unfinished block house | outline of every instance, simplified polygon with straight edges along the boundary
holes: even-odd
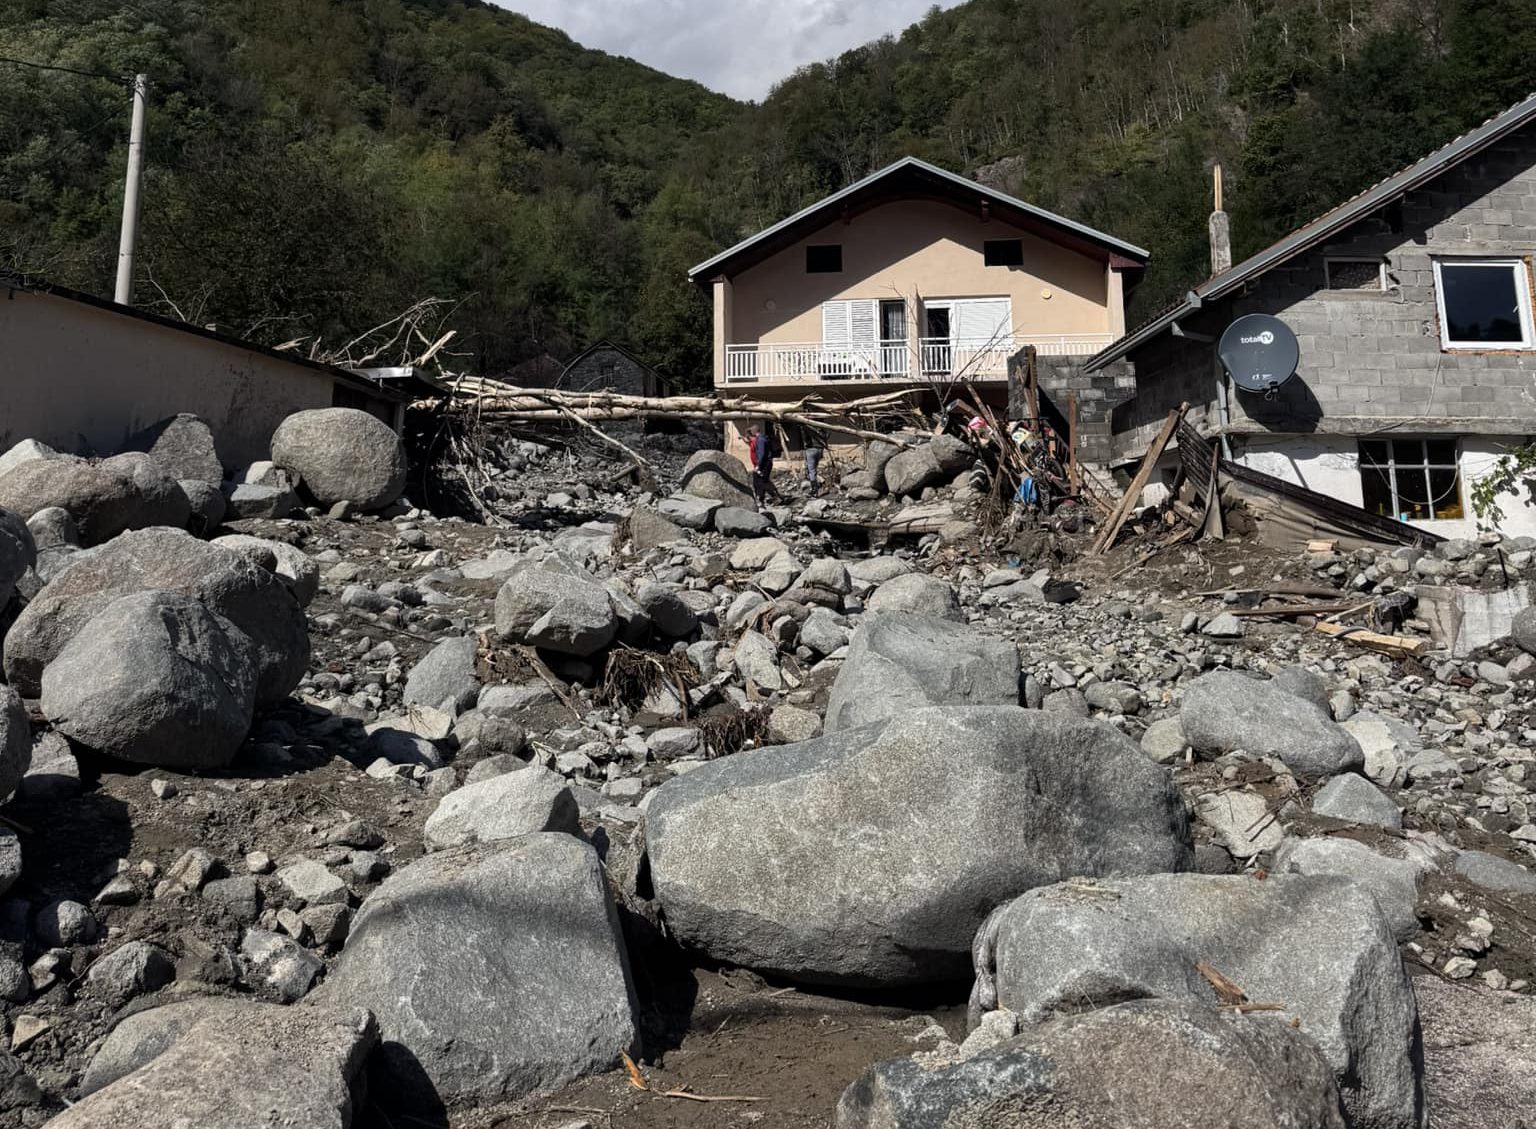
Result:
[[[1132,389],[1124,371],[1091,377],[1081,373],[1082,362],[1124,334],[1124,302],[1149,257],[1138,247],[914,158],[906,158],[814,204],[694,267],[688,277],[713,295],[713,385],[722,393],[737,391],[764,400],[794,400],[810,395],[849,399],[906,387],[946,397],[964,380],[1000,406],[1006,401],[1010,360],[1033,345],[1044,388],[1081,386],[1085,437],[1101,424],[1104,457],[1108,454],[1109,406]],[[741,454],[744,425],[727,427],[727,449]]]
[[[1531,271],[1536,250],[1536,97],[1531,97],[1251,257],[1216,274],[1172,308],[1087,361],[1089,372],[1132,361],[1136,393],[1113,412],[1112,458],[1121,464],[1140,458],[1169,410],[1187,401],[1204,434],[1219,437],[1226,459],[1446,537],[1476,532],[1470,489],[1505,449],[1536,434],[1536,322]],[[1252,312],[1276,316],[1294,333],[1301,353],[1296,375],[1266,395],[1236,390],[1218,357],[1217,339],[1236,318]],[[1506,535],[1536,535],[1536,511],[1524,497],[1504,503]]]

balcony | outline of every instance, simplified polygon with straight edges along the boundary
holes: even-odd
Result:
[[[902,382],[961,379],[1006,380],[1008,358],[1027,345],[1033,345],[1042,356],[1092,356],[1114,341],[1114,335],[1108,333],[978,339],[922,338],[915,344],[905,340],[889,340],[866,346],[838,347],[815,343],[783,343],[726,346],[724,381],[725,385],[869,382]]]

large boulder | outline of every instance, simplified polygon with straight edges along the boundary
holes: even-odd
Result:
[[[223,468],[211,430],[203,420],[191,413],[179,413],[142,429],[127,440],[123,450],[147,453],[171,477],[178,480],[195,480],[217,487],[224,478]]]
[[[686,494],[719,502],[723,505],[755,509],[748,468],[736,457],[714,450],[702,450],[694,453],[685,463],[680,482],[680,491]]]
[[[866,601],[866,609],[871,612],[896,612],[913,613],[963,623],[963,616],[954,587],[942,579],[920,572],[909,572],[895,577],[879,585]]]
[[[282,581],[241,555],[199,540],[184,531],[159,528],[125,533],[104,546],[80,554],[28,604],[5,639],[4,663],[7,680],[25,697],[39,697],[43,670],[83,626],[121,596],[147,591],[177,592],[198,598],[245,633],[256,646],[261,673],[257,704],[273,704],[286,698],[306,672],[311,648],[304,611]]]
[[[1179,716],[1186,740],[1197,751],[1213,754],[1242,750],[1255,757],[1275,756],[1294,772],[1304,776],[1323,776],[1364,768],[1364,751],[1349,732],[1331,719],[1326,709],[1271,680],[1256,679],[1236,672],[1217,671],[1195,679],[1185,690]]]
[[[623,939],[600,861],[592,847],[567,834],[546,833],[432,854],[397,871],[362,904],[344,950],[317,995],[326,1002],[371,1008],[380,1021],[385,1072],[399,1093],[382,1096],[391,1108],[460,1101],[491,1102],[555,1088],[583,1074],[608,1069],[636,1048],[635,1005]]]
[[[0,802],[11,795],[27,772],[31,762],[33,744],[29,718],[22,700],[11,686],[0,685]]]
[[[920,446],[903,450],[889,459],[884,468],[885,485],[891,494],[899,496],[916,494],[927,486],[946,481],[972,464],[975,456],[967,444],[951,436],[940,436]]]
[[[576,799],[562,775],[541,766],[532,766],[467,785],[445,795],[424,826],[424,840],[429,849],[447,849],[473,843],[486,843],[538,832],[580,833],[579,810]]]
[[[33,533],[26,520],[14,512],[0,509],[0,611],[8,603],[15,590],[16,584],[37,561],[37,548]]]
[[[464,709],[473,705],[479,693],[480,683],[477,671],[478,639],[472,636],[444,638],[409,671],[402,696],[405,704],[436,708],[451,700],[457,708]]]
[[[297,475],[311,496],[323,506],[346,500],[364,511],[380,509],[399,499],[404,489],[408,467],[404,445],[391,426],[365,411],[348,408],[326,408],[298,412],[286,418],[274,432],[271,442],[272,463]]]
[[[825,724],[829,733],[884,719],[903,710],[932,705],[1018,705],[1020,660],[1016,644],[985,636],[956,623],[924,615],[889,613],[864,618],[853,635],[846,658],[831,689]]]
[[[107,1126],[131,1126],[135,1129],[249,1129],[254,1126],[303,1126],[307,1129],[349,1129],[356,1108],[353,1089],[378,1038],[378,1029],[368,1012],[251,1003],[209,1008],[181,1031],[165,1038],[166,1045],[135,1048],[148,1061],[87,1095],[47,1124],[53,1129],[102,1129]]]
[[[301,549],[285,542],[242,534],[228,534],[213,539],[211,543],[239,553],[284,580],[300,605],[307,607],[319,590],[320,574],[318,565]]]
[[[139,493],[138,510],[129,519],[126,527],[133,529],[166,526],[182,529],[187,527],[191,513],[191,502],[175,478],[171,476],[149,455],[139,452],[128,452],[103,460],[99,465],[100,470],[125,476],[133,482]]]
[[[181,593],[149,591],[126,595],[111,603],[72,637],[42,673],[41,710],[55,728],[76,743],[118,759],[167,767],[204,769],[230,764],[251,727],[260,672],[255,647],[245,633],[195,598]]]
[[[943,707],[910,710],[892,719],[796,744],[738,753],[669,780],[652,795],[644,828],[654,885],[672,936],[710,958],[807,983],[882,986],[958,980],[968,975],[970,942],[988,911],[1023,891],[1071,876],[1184,869],[1192,856],[1184,808],[1164,771],[1151,764],[1129,740],[1105,724],[1054,717],[1014,707]]]
[[[1386,840],[1381,852],[1356,840],[1340,837],[1299,838],[1287,836],[1274,852],[1271,869],[1274,873],[1327,874],[1340,876],[1358,885],[1373,897],[1397,940],[1411,940],[1419,930],[1417,911],[1420,883],[1435,866],[1426,859],[1401,851],[1402,858],[1384,853],[1398,844],[1397,840]]]
[[[1284,1025],[1189,1004],[1154,1000],[1136,1000],[1097,1010],[1057,1018],[959,1061],[931,1066],[909,1057],[876,1064],[842,1094],[836,1114],[837,1129],[1146,1129],[1344,1129],[1338,1094],[1326,1063],[1302,1033]]]
[[[1536,1109],[1536,997],[1488,990],[1427,975],[1415,977],[1413,983],[1424,1030],[1426,1103],[1433,1112],[1434,1129],[1489,1129],[1530,1125],[1531,1111]]]
[[[495,600],[495,623],[498,634],[505,639],[579,657],[591,655],[612,643],[619,630],[620,619],[608,590],[587,573],[554,560],[520,566],[501,587]]]
[[[1223,1002],[1199,962],[1234,983],[1252,1002],[1278,1005],[1274,1019],[1294,1023],[1318,1045],[1338,1081],[1350,1124],[1375,1129],[1417,1129],[1422,1111],[1419,1077],[1420,1033],[1414,1001],[1396,944],[1373,898],[1346,880],[1328,876],[1276,875],[1264,881],[1244,875],[1152,874],[1095,883],[1074,882],[1033,890],[994,913],[976,937],[973,1009],[1007,1008],[1029,1023],[1057,1012],[1081,1010],[1085,1001],[1148,998],[1188,1001],[1212,1008]]]
[[[0,477],[0,507],[16,512],[25,519],[46,508],[61,507],[73,515],[84,544],[92,545],[107,541],[131,526],[142,510],[142,494],[132,478],[120,470],[111,470],[72,455],[27,460]]]

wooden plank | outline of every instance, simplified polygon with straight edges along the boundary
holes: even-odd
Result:
[[[1188,406],[1185,402],[1177,409],[1171,411],[1158,435],[1148,448],[1136,475],[1123,497],[1112,518],[1092,547],[1091,552],[1096,555],[1101,554],[1110,548],[1123,525],[1135,507],[1142,491],[1146,485],[1153,467],[1173,435]]]
[[[1381,634],[1337,623],[1321,622],[1315,625],[1315,630],[1327,635],[1343,638],[1359,646],[1395,657],[1417,657],[1429,649],[1431,643],[1425,639]]]
[[[1078,404],[1076,392],[1070,392],[1067,399],[1067,416],[1068,432],[1067,439],[1069,458],[1067,470],[1069,483],[1074,491],[1078,490],[1077,445]]]
[[[1270,616],[1289,617],[1307,615],[1329,615],[1359,609],[1359,603],[1327,603],[1276,605],[1253,608],[1230,608],[1224,609],[1225,614],[1241,617],[1259,617]]]
[[[1203,535],[1214,540],[1223,540],[1225,535],[1224,518],[1219,497],[1220,491],[1220,449],[1213,449],[1210,470],[1210,478],[1207,484],[1205,519],[1203,525]]]

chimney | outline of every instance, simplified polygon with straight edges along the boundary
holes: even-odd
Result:
[[[1229,217],[1223,209],[1223,191],[1222,166],[1218,163],[1213,167],[1214,187],[1214,209],[1210,216],[1208,226],[1212,277],[1221,274],[1232,266],[1231,238]]]

